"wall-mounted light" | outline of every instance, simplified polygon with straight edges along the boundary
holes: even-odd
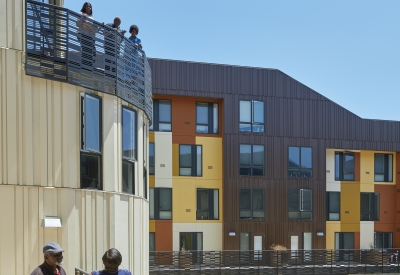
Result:
[[[56,217],[47,217],[45,216],[42,220],[42,227],[49,228],[58,228],[62,227],[60,218]]]
[[[317,232],[317,236],[324,236],[324,233],[320,231],[321,232]]]
[[[230,231],[228,235],[231,236],[236,236],[236,235],[235,231]]]

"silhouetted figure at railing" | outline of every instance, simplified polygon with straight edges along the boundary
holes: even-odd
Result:
[[[126,269],[118,269],[121,264],[122,260],[122,256],[118,250],[114,248],[110,248],[112,249],[107,250],[103,256],[102,259],[104,266],[104,270],[94,271],[92,271],[90,275],[132,275],[130,271]]]

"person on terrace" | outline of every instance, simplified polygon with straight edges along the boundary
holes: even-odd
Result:
[[[131,37],[130,35],[129,40],[133,42],[135,45],[141,49],[142,49],[141,39],[137,37],[138,32],[139,34],[139,29],[136,25],[132,25],[129,30],[130,34],[131,32]]]
[[[114,19],[113,23],[109,23],[105,25],[108,26],[114,29],[118,32],[122,34],[123,36],[126,32],[126,30],[122,30],[120,27],[121,23],[122,22],[120,17],[116,16]],[[104,22],[103,23],[104,25]]]
[[[102,259],[104,266],[104,270],[94,271],[91,272],[90,275],[132,275],[130,271],[126,269],[119,269],[119,265],[120,266],[122,261],[122,257],[120,253],[117,249],[113,248],[107,250],[103,256]]]

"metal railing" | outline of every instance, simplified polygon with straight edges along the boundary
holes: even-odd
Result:
[[[152,274],[358,274],[381,273],[399,273],[400,269],[397,249],[389,251],[385,250],[378,251],[372,250],[323,250],[269,251],[203,251],[177,252],[173,251],[167,252],[150,252],[150,258],[149,273]]]
[[[31,0],[26,0],[25,18],[26,32],[26,74],[53,80],[64,82],[115,95],[145,111],[148,118],[152,120],[152,82],[151,71],[145,53],[120,33],[113,29],[87,17],[64,8]]]
[[[91,274],[87,272],[78,268],[75,268],[75,275],[88,275]]]

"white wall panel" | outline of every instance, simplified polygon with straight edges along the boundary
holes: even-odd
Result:
[[[23,32],[24,10],[25,1],[21,0],[2,0],[0,3],[0,47],[5,47],[14,49],[23,50],[24,43],[23,42],[24,35]]]
[[[374,245],[374,222],[372,221],[361,221],[360,224],[360,249],[370,249],[370,244]]]
[[[172,187],[172,132],[154,132],[155,148],[155,179],[157,187],[161,187],[158,184],[159,180],[163,180],[163,187]]]

